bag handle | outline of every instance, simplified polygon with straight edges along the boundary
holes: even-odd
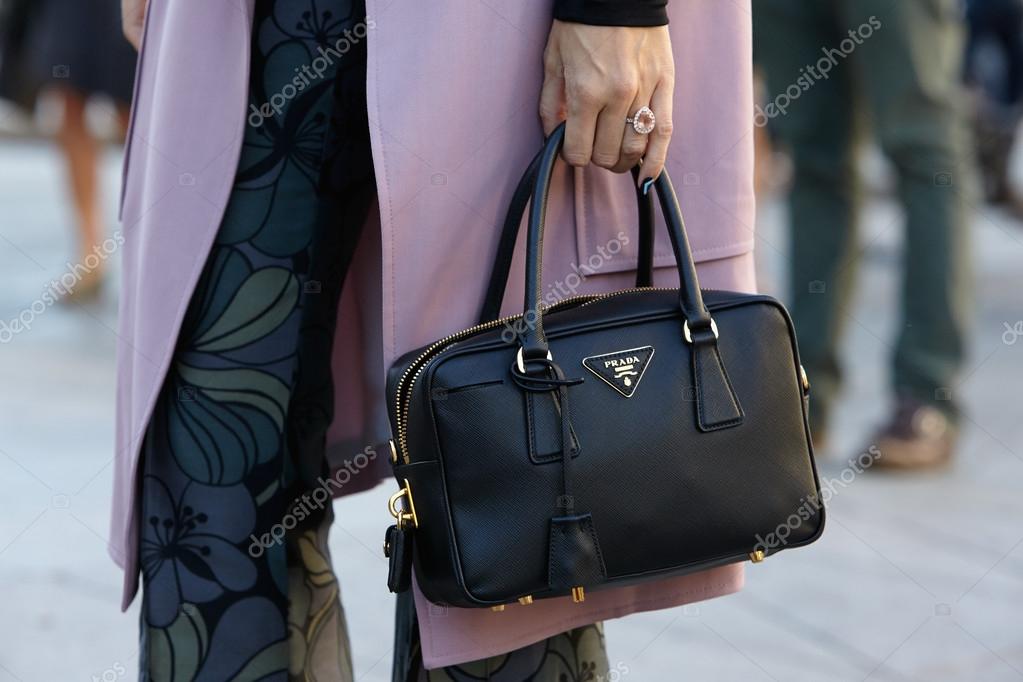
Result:
[[[489,283],[480,315],[479,325],[498,319],[505,293],[520,227],[532,194],[537,169],[543,154],[542,148],[533,159],[517,185],[506,215]],[[639,227],[638,258],[635,287],[648,287],[653,283],[654,215],[654,196],[637,187],[638,219]],[[638,166],[632,169],[633,180],[638,180],[640,170]]]
[[[538,158],[528,225],[526,259],[526,283],[524,303],[526,319],[532,317],[533,323],[527,326],[522,334],[517,366],[523,373],[530,361],[543,361],[549,357],[549,350],[543,330],[542,251],[548,199],[553,169],[564,142],[565,127],[563,122],[549,136]],[[696,344],[717,339],[717,328],[703,301],[696,270],[677,198],[667,172],[663,170],[654,183],[671,241],[680,279],[679,304],[685,319],[683,334],[687,342]]]

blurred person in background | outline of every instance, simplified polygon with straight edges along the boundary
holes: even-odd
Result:
[[[950,461],[956,440],[958,412],[950,391],[963,358],[967,291],[967,203],[972,182],[961,83],[964,36],[959,0],[753,0],[755,54],[767,80],[768,104],[757,109],[757,125],[770,125],[792,154],[793,181],[790,199],[792,311],[804,364],[814,385],[811,419],[814,441],[825,442],[833,402],[840,385],[841,367],[837,353],[855,274],[857,221],[861,202],[861,182],[857,174],[857,159],[868,117],[873,135],[896,171],[898,199],[905,211],[901,320],[892,371],[894,409],[870,443],[882,452],[875,466],[918,470]]]
[[[86,114],[88,102],[95,96],[106,96],[115,104],[121,136],[127,128],[137,54],[121,33],[120,5],[116,0],[0,0],[2,55],[0,63],[0,95],[32,111],[39,92],[52,92],[62,105],[61,125],[56,137],[66,165],[78,242],[75,264],[98,263],[95,267],[76,269],[81,279],[65,293],[65,300],[79,302],[94,298],[101,290],[104,258],[87,258],[106,239],[103,211],[99,198],[99,160],[100,142],[89,126]]]
[[[1023,0],[966,0],[966,15],[969,29],[967,46],[966,77],[975,94],[973,117],[975,140],[985,198],[991,203],[1003,206],[1017,218],[1023,218],[1023,199],[1012,185],[1009,178],[1009,164],[1023,112]]]

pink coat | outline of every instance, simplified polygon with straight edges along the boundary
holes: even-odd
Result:
[[[383,390],[384,369],[399,354],[474,323],[496,243],[498,226],[517,177],[543,139],[536,108],[542,76],[541,56],[550,22],[550,2],[505,2],[368,0],[369,30],[368,107],[379,196],[340,307],[334,367],[350,370],[336,381],[339,416],[330,433],[330,456],[335,466],[388,436]],[[111,554],[125,570],[124,607],[137,590],[135,484],[140,443],[170,361],[180,323],[224,211],[240,150],[246,114],[248,59],[253,0],[150,1],[125,166],[123,280],[119,330],[116,448]],[[752,290],[753,228],[750,9],[748,0],[674,0],[670,3],[671,29],[677,62],[676,129],[668,167],[678,187],[705,286]],[[575,626],[643,610],[663,608],[736,591],[742,584],[742,568],[737,565],[649,585],[592,593],[582,605],[559,599],[504,611],[428,609],[419,595],[424,658],[431,668],[505,652]],[[630,179],[597,169],[563,169],[553,187],[545,255],[546,282],[585,293],[629,286],[636,239],[611,259],[601,256],[620,231],[636,224]],[[505,304],[508,312],[521,305],[521,261],[517,263]],[[347,490],[371,488],[385,471],[381,468],[361,472]],[[667,239],[658,240],[658,266],[672,265]],[[595,271],[579,283],[572,274],[596,263]],[[672,270],[663,267],[657,276],[671,282]],[[363,586],[385,594],[383,574],[378,585]]]

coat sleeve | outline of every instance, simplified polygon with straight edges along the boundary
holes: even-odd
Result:
[[[667,0],[554,0],[553,12],[554,18],[563,21],[597,25],[618,26],[658,26],[668,24]]]

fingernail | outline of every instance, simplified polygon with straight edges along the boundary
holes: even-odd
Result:
[[[644,179],[641,184],[642,192],[644,195],[648,194],[655,181],[654,178],[647,177],[649,178]]]

